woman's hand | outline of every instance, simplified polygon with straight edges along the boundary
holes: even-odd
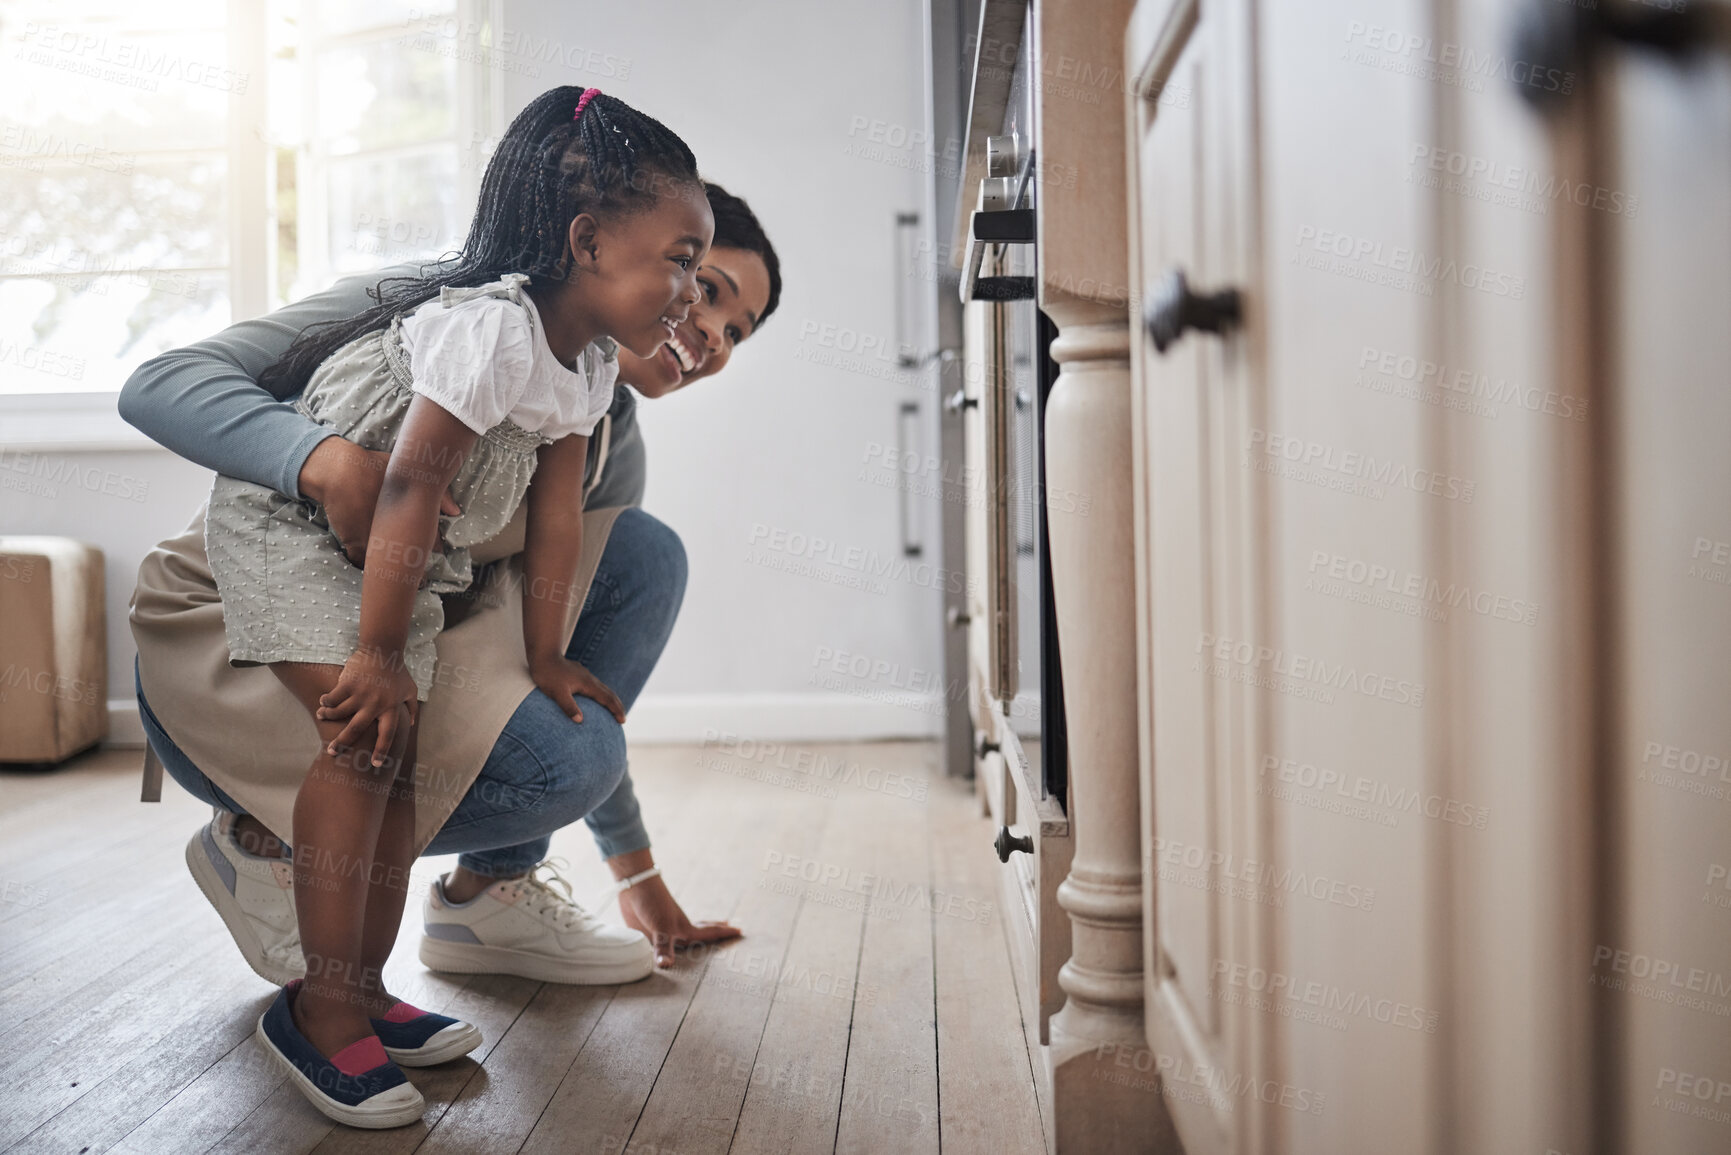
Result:
[[[301,494],[318,503],[324,510],[332,531],[341,543],[345,553],[356,566],[363,566],[377,502],[390,456],[388,452],[367,450],[339,436],[329,436],[319,443],[305,461],[299,476]],[[441,497],[440,515],[456,517],[462,512],[447,490]]]
[[[575,722],[583,721],[582,712],[573,697],[580,694],[599,703],[623,725],[626,711],[617,695],[582,665],[559,654],[530,661],[530,670],[534,683]]]
[[[325,721],[347,720],[347,725],[327,747],[327,753],[336,756],[342,747],[349,747],[376,722],[377,730],[371,761],[374,767],[383,766],[401,726],[413,724],[418,714],[417,686],[405,668],[400,655],[388,655],[375,647],[363,645],[346,661],[335,687],[321,698],[316,718]]]
[[[663,878],[657,876],[620,891],[619,898],[621,914],[626,924],[644,934],[652,943],[658,967],[672,967],[678,949],[739,938],[743,931],[725,922],[715,921],[692,922],[671,894]],[[648,849],[617,856],[608,860],[616,878],[629,877],[654,865]]]

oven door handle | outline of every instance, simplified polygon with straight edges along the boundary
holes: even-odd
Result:
[[[981,277],[980,272],[988,245],[1019,244],[1034,244],[1036,240],[1035,210],[1029,208],[976,211],[972,214],[967,267],[959,290],[963,303],[979,300],[995,301],[1033,299],[1035,286],[1033,277]]]

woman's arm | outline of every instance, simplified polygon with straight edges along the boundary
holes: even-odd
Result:
[[[120,415],[154,440],[190,460],[221,473],[268,486],[295,498],[303,497],[303,466],[332,431],[305,417],[257,383],[258,376],[281,356],[302,331],[311,325],[350,318],[374,304],[367,292],[385,278],[418,274],[420,265],[401,265],[376,272],[346,277],[328,289],[260,317],[238,322],[205,341],[160,354],[139,366],[130,376],[117,399]]]
[[[583,483],[589,438],[571,434],[539,449],[536,470],[526,497],[528,509],[524,555],[523,625],[526,656],[534,683],[576,722],[582,722],[582,713],[573,696],[580,693],[600,703],[623,724],[625,710],[616,695],[580,664],[566,658],[569,636],[566,626],[567,611],[575,599],[571,579],[576,569],[582,545]]]
[[[644,934],[652,943],[658,967],[673,966],[676,950],[741,937],[743,932],[726,921],[691,921],[673,896],[664,880],[658,874],[618,892],[621,914],[626,924]],[[609,857],[607,863],[617,881],[624,881],[655,866],[650,849],[645,848]]]

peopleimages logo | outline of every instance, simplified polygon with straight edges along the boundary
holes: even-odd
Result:
[[[1422,168],[1458,179],[1459,188],[1445,186],[1449,192],[1484,193],[1483,199],[1508,194],[1512,207],[1535,208],[1542,213],[1548,208],[1548,202],[1566,200],[1578,206],[1630,217],[1636,216],[1639,198],[1626,193],[1538,172],[1534,169],[1511,165],[1492,159],[1421,143],[1413,146],[1408,166],[1415,172]],[[1515,199],[1522,196],[1529,199],[1524,204]]]
[[[1417,1005],[1341,988],[1337,985],[1314,980],[1303,981],[1288,973],[1228,962],[1216,958],[1210,975],[1216,982],[1264,996],[1277,1002],[1283,1000],[1343,1015],[1359,1017],[1412,1030],[1435,1034],[1440,1014]]]
[[[1249,673],[1325,688],[1343,690],[1415,708],[1422,706],[1425,690],[1423,683],[1400,679],[1340,663],[1330,666],[1326,660],[1241,640],[1221,637],[1202,631],[1194,652],[1222,664],[1229,663]]]
[[[1149,856],[1157,867],[1166,868],[1161,874],[1162,881],[1184,883],[1171,872],[1181,869],[1199,872],[1216,879],[1248,884],[1274,894],[1301,894],[1316,900],[1370,912],[1374,904],[1375,889],[1250,859],[1217,850],[1211,851],[1197,844],[1156,836],[1152,840]]]
[[[1305,588],[1331,596],[1342,596],[1332,583],[1344,583],[1352,587],[1361,587],[1367,595],[1386,594],[1393,597],[1371,602],[1385,608],[1402,610],[1416,616],[1430,616],[1408,608],[1399,599],[1411,599],[1414,604],[1431,606],[1443,610],[1463,607],[1480,616],[1532,626],[1536,625],[1537,607],[1533,603],[1454,582],[1443,583],[1439,580],[1387,565],[1317,550],[1312,552]],[[1432,620],[1446,621],[1448,615],[1444,612]]]
[[[1470,503],[1478,490],[1474,480],[1420,467],[1416,468],[1390,459],[1267,430],[1252,427],[1245,448],[1251,463],[1267,472],[1280,472],[1270,466],[1286,465],[1297,471],[1294,479],[1307,480],[1312,475],[1330,482],[1327,487],[1360,492],[1380,500],[1385,486]]]
[[[1277,782],[1325,796],[1332,795],[1339,799],[1381,809],[1390,814],[1417,813],[1434,820],[1483,830],[1488,822],[1488,809],[1436,794],[1426,794],[1360,775],[1349,776],[1337,770],[1268,754],[1264,756],[1258,775],[1266,780],[1271,774]]]
[[[903,556],[887,556],[861,546],[848,546],[825,537],[754,523],[748,538],[748,562],[881,594],[886,592],[885,581],[904,582],[921,587],[961,594],[969,586],[968,574],[960,570],[950,570],[923,562],[911,562]],[[827,571],[812,568],[816,566],[833,567]]]
[[[247,92],[250,75],[189,57],[166,48],[153,49],[147,41],[114,40],[84,28],[45,24],[30,19],[23,24],[23,40],[28,45],[51,55],[49,60],[32,59],[32,63],[47,63],[51,66],[97,79],[111,80],[148,91],[157,91],[162,80],[176,81],[240,96]]]
[[[1724,973],[1687,965],[1680,962],[1600,944],[1595,946],[1592,959],[1592,979],[1598,986],[1690,1009],[1705,1011],[1721,1017],[1731,1016],[1731,1003],[1711,1001],[1731,998],[1731,980]]]
[[[1294,260],[1308,267],[1430,295],[1436,284],[1449,284],[1519,301],[1525,297],[1526,278],[1470,262],[1462,263],[1450,258],[1429,255],[1411,248],[1334,230],[1302,225],[1298,232]],[[1310,258],[1307,249],[1318,255]]]
[[[1195,1064],[1180,1056],[1174,1056],[1123,1043],[1101,1043],[1095,1050],[1096,1063],[1090,1077],[1140,1091],[1157,1091],[1166,1097],[1205,1104],[1215,1110],[1234,1111],[1239,1102],[1251,1099],[1312,1115],[1322,1115],[1327,1096],[1312,1089],[1233,1073],[1221,1067]]]
[[[1451,366],[1366,344],[1361,349],[1358,364],[1360,385],[1380,391],[1376,377],[1399,382],[1420,391],[1436,390],[1446,398],[1444,407],[1463,408],[1475,401],[1511,407],[1577,421],[1585,420],[1588,407],[1587,399],[1564,393],[1544,391],[1470,369]],[[1427,396],[1415,392],[1416,399],[1429,400]]]
[[[1357,63],[1369,64],[1483,92],[1486,80],[1502,81],[1541,91],[1569,95],[1575,90],[1576,73],[1538,65],[1492,51],[1484,51],[1452,41],[1438,41],[1432,37],[1354,20],[1347,23],[1345,53]],[[1387,60],[1352,53],[1355,47],[1388,54]]]

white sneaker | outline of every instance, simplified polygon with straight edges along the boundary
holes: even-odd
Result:
[[[232,834],[236,816],[213,806],[214,818],[190,838],[184,855],[193,878],[224,923],[249,966],[264,979],[279,987],[306,974],[293,898],[293,864],[289,859],[256,857],[240,847]]]
[[[432,882],[424,909],[425,931],[418,951],[421,960],[431,971],[510,974],[542,981],[572,984],[609,985],[640,980],[654,972],[654,951],[646,936],[635,930],[602,922],[573,901],[570,885],[553,866],[555,859],[542,862],[525,877],[497,881],[467,903],[455,904],[445,897],[442,878]]]

